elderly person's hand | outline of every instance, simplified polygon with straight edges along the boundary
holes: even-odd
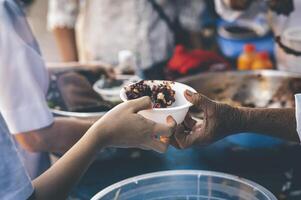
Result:
[[[246,132],[251,132],[276,137],[295,142],[300,142],[296,129],[296,121],[294,108],[281,108],[277,109],[271,108],[257,108],[235,107],[226,104],[213,101],[201,94],[193,93],[189,91],[185,91],[185,96],[187,100],[194,104],[197,109],[204,111],[204,116],[203,123],[196,124],[190,117],[186,117],[184,125],[179,125],[171,141],[172,145],[178,148],[184,149],[194,145],[208,145],[227,136],[234,134]]]
[[[202,123],[197,123],[188,116],[186,118],[183,124],[178,126],[176,132],[173,137],[172,142],[173,146],[183,149],[190,147],[194,145],[206,145],[216,141],[228,135],[234,131],[233,127],[237,128],[241,125],[238,125],[239,121],[238,109],[226,104],[220,103],[215,102],[206,97],[201,94],[186,91],[185,94],[186,99],[191,102],[195,106],[197,110],[204,112],[204,118]]]
[[[143,118],[141,115],[137,114],[139,111],[151,108],[151,101],[149,97],[143,97],[138,99],[133,100],[120,104],[110,111],[93,125],[92,129],[100,136],[103,146],[118,147],[125,148],[129,148],[134,147],[144,149],[150,149],[162,153],[166,151],[168,147],[168,142],[160,141],[160,136],[166,137],[170,137],[175,131],[176,123],[172,117],[168,117],[167,120],[168,125],[158,124],[150,120]]]

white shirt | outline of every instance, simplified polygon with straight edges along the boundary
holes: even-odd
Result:
[[[92,61],[99,60],[111,64],[118,64],[118,52],[122,50],[129,50],[134,53],[137,62],[137,66],[143,69],[150,68],[153,64],[167,60],[173,52],[174,47],[173,34],[167,26],[165,21],[159,18],[158,14],[147,0],[53,0],[49,1],[48,22],[48,26],[52,29],[58,27],[63,27],[74,28],[77,24],[77,45],[81,61]],[[183,27],[191,31],[199,31],[201,28],[201,16],[205,8],[204,0],[156,0],[164,10],[172,21],[178,16],[180,22]]]
[[[0,0],[1,4],[0,17],[0,83],[1,87],[0,92],[0,111],[3,116],[10,131],[13,134],[39,129],[50,125],[53,121],[53,117],[48,108],[45,98],[45,94],[47,91],[49,78],[42,58],[40,54],[38,44],[34,38],[25,18],[22,10],[15,1],[4,0]]]
[[[48,75],[36,41],[33,36],[27,23],[23,12],[18,4],[18,0],[0,0],[0,113],[5,121],[10,133],[15,134],[22,132],[30,131],[42,128],[48,126],[53,123],[53,117],[48,108],[45,98],[45,93],[48,87]],[[47,167],[39,161],[46,158],[42,154],[25,152],[23,149],[22,157],[27,170],[32,178],[36,177],[42,171]],[[8,181],[14,177],[1,176],[0,181]],[[2,158],[9,160],[10,154],[6,154],[6,157]],[[19,168],[18,163],[16,163],[16,168]],[[12,163],[15,160],[12,156]],[[0,165],[2,165],[1,160]]]

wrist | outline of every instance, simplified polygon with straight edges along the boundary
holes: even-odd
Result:
[[[241,133],[246,131],[247,127],[248,119],[248,111],[244,108],[240,107],[236,107],[228,106],[227,104],[227,109],[225,109],[226,114],[227,113],[226,117],[227,116],[224,120],[226,120],[226,126],[225,124],[226,130],[226,136],[228,136]]]
[[[90,134],[94,135],[93,136],[93,139],[96,141],[97,145],[100,149],[106,148],[106,147],[110,146],[110,132],[108,128],[105,124],[100,121],[97,121],[89,130]]]
[[[249,131],[250,116],[251,110],[250,108],[242,107],[236,107],[235,110],[237,120],[236,122],[237,126],[236,133],[241,133]]]

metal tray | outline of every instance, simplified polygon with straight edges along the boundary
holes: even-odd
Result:
[[[101,111],[83,112],[76,112],[67,110],[61,97],[56,81],[58,76],[65,73],[70,72],[78,72],[85,76],[90,83],[91,85],[91,90],[93,90],[92,85],[100,78],[101,74],[96,73],[90,70],[85,69],[81,68],[74,68],[70,67],[66,69],[62,68],[56,69],[51,69],[50,72],[50,84],[49,89],[47,95],[47,99],[50,109],[55,116],[74,117],[86,119],[93,118],[98,118],[104,115],[108,110]]]
[[[294,93],[301,93],[301,74],[270,70],[260,70],[258,71],[239,71],[219,72],[205,73],[180,79],[178,81],[189,85],[205,95],[215,100],[221,101],[239,106],[256,107],[294,107]]]

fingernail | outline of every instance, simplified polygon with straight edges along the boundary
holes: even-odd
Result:
[[[167,116],[166,120],[169,124],[170,121],[171,123],[173,119],[171,115]]]
[[[186,90],[185,92],[187,96],[192,97],[193,96],[193,92],[189,91],[191,90]]]

